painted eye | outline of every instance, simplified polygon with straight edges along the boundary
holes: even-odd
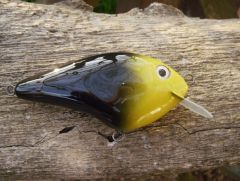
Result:
[[[163,66],[159,66],[157,69],[157,72],[160,78],[164,80],[168,79],[170,76],[170,72],[167,67]]]

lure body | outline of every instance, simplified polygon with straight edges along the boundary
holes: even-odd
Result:
[[[159,60],[142,55],[123,52],[109,53],[85,58],[77,62],[65,66],[50,72],[35,76],[22,81],[18,83],[15,89],[16,95],[22,98],[27,99],[45,101],[52,103],[61,103],[65,106],[70,107],[74,107],[81,110],[86,110],[92,112],[117,129],[124,132],[130,132],[156,121],[176,106],[184,97],[188,90],[188,86],[182,77],[170,67]]]

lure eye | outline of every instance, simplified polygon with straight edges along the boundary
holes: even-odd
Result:
[[[157,68],[157,72],[160,78],[164,80],[168,79],[170,76],[170,72],[168,68],[164,66],[160,66]]]

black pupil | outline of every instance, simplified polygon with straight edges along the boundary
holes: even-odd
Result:
[[[164,69],[160,69],[158,72],[161,77],[165,77],[166,75],[166,71]]]

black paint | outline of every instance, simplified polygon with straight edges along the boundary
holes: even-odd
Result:
[[[124,64],[128,60],[120,61],[116,59],[116,55],[125,55],[130,57],[134,54],[123,52],[116,53],[103,54],[85,58],[78,61],[71,67],[66,70],[62,71],[59,73],[48,76],[48,72],[31,77],[18,83],[15,89],[16,95],[22,98],[27,99],[47,102],[86,111],[94,114],[101,118],[108,123],[118,129],[121,127],[122,111],[122,107],[125,104],[118,104],[117,101],[127,95],[119,91],[121,86],[126,86],[131,89],[131,85],[135,80],[135,78]],[[93,65],[88,65],[94,62],[102,57],[108,61],[99,61]],[[69,64],[61,68],[65,68],[73,64]]]

